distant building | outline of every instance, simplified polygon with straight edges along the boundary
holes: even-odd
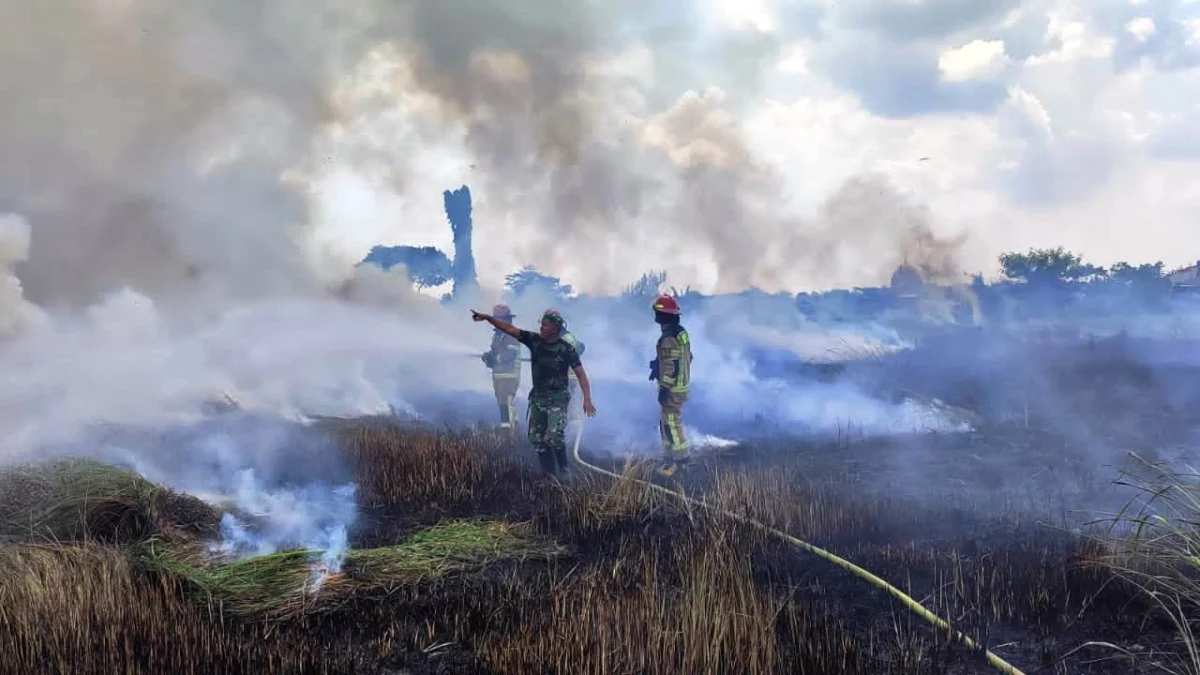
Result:
[[[917,269],[906,264],[898,267],[892,274],[889,285],[892,291],[897,295],[901,297],[915,297],[921,294],[924,286],[924,282],[921,275]]]
[[[1173,271],[1166,275],[1171,284],[1173,292],[1200,292],[1200,260],[1196,264]]]

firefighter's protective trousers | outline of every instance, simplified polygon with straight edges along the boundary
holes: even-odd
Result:
[[[685,329],[679,324],[665,325],[656,346],[658,400],[661,409],[660,432],[664,454],[669,459],[679,460],[687,458],[690,452],[690,445],[683,430],[682,409],[687,400],[690,387],[690,367],[692,360],[690,339]]]
[[[661,415],[660,420],[660,434],[664,456],[669,459],[678,460],[686,459],[689,455],[690,445],[686,437],[683,426],[683,407],[687,399],[687,394],[671,393],[664,393],[660,398]]]

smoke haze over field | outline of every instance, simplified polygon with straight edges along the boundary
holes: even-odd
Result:
[[[5,326],[32,330],[42,314],[18,292],[56,317],[33,338],[13,346],[12,418],[30,444],[64,440],[88,424],[183,419],[202,401],[229,390],[246,405],[292,415],[320,410],[328,397],[353,410],[378,410],[380,401],[405,392],[351,375],[406,352],[467,350],[475,337],[453,344],[469,327],[398,282],[400,275],[359,267],[351,287],[343,286],[355,259],[327,246],[328,235],[354,226],[356,202],[322,180],[343,171],[366,176],[418,206],[426,197],[407,188],[430,154],[461,141],[493,215],[521,223],[478,221],[477,249],[485,262],[500,230],[513,235],[516,256],[565,268],[630,245],[662,250],[665,264],[689,275],[687,257],[702,249],[715,257],[721,288],[788,284],[815,273],[836,277],[849,268],[879,279],[907,257],[937,273],[955,269],[955,242],[940,243],[924,216],[875,176],[852,178],[812,222],[787,212],[779,172],[753,155],[731,111],[750,89],[687,91],[689,72],[651,84],[602,64],[641,40],[654,51],[689,36],[688,21],[672,35],[658,32],[666,5],[641,8],[578,5],[575,10],[531,15],[518,3],[351,2],[334,9],[311,3],[256,7],[216,0],[175,7],[134,0],[115,4],[55,2],[0,8],[0,39],[6,56],[0,82],[9,95],[0,118],[0,205],[16,214],[5,221],[6,259],[21,281],[7,284]],[[623,286],[630,271],[620,264],[591,264],[576,284],[583,289]],[[436,376],[407,369],[403,381],[451,388],[475,381],[465,360]],[[360,310],[335,306],[329,289],[341,286]],[[429,209],[399,213],[404,220],[440,219]],[[732,70],[753,54],[721,52]],[[34,356],[55,351],[71,355],[50,361]]]
[[[840,168],[795,176],[775,153],[771,128],[746,122],[782,56],[784,39],[811,32],[714,28],[711,7],[678,14],[677,3],[568,3],[539,13],[518,0],[362,0],[282,3],[19,0],[0,5],[0,212],[0,368],[0,438],[4,460],[29,457],[46,446],[86,447],[108,427],[162,428],[202,421],[205,403],[229,394],[249,413],[287,417],[417,410],[422,399],[442,395],[461,413],[465,393],[486,398],[491,387],[478,359],[489,335],[461,306],[447,307],[411,290],[401,273],[353,266],[374,243],[449,244],[440,191],[467,183],[477,197],[474,243],[484,294],[497,295],[504,274],[528,262],[588,293],[614,292],[649,268],[669,270],[671,283],[709,292],[882,284],[905,261],[934,281],[957,282],[992,258],[981,238],[927,208],[910,183],[879,161],[846,162],[844,151],[801,153]],[[697,347],[698,407],[726,417],[772,415],[793,430],[825,433],[855,423],[880,431],[914,431],[927,411],[875,398],[845,381],[798,387],[755,375],[746,352],[749,333],[773,332],[762,341],[820,352],[830,327],[779,321],[786,307],[736,305],[688,316]],[[599,427],[635,440],[654,435],[645,370],[655,331],[645,308],[604,304],[576,304],[569,320],[589,346],[586,362],[596,377]],[[189,451],[219,467],[197,479],[195,466],[154,446],[104,449],[176,486],[197,486],[246,503],[286,445],[227,428],[222,443],[195,443]],[[347,492],[322,482],[320,545],[343,530]],[[873,351],[895,348],[899,340],[872,326],[850,326],[835,337]],[[300,459],[291,480],[304,495],[330,468]],[[550,299],[529,297],[517,308],[527,328]],[[301,531],[276,522],[277,544]],[[278,503],[288,504],[288,488],[273,485]]]

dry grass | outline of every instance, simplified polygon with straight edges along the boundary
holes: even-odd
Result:
[[[177,529],[193,534],[212,533],[219,525],[219,515],[210,507],[190,496],[176,494],[144,479],[132,472],[85,459],[65,459],[46,463],[8,468],[0,476],[0,538],[24,541],[71,541],[96,540],[115,542],[141,539],[156,531],[174,535]]]
[[[0,546],[0,654],[4,655],[0,671],[11,673],[169,673],[200,674],[218,672],[343,672],[336,668],[325,669],[323,659],[307,644],[281,640],[263,627],[236,628],[222,621],[217,608],[197,608],[177,581],[169,577],[147,574],[119,550],[86,543],[68,546],[27,544]]]
[[[26,543],[36,532],[65,541],[58,545],[14,544],[0,549],[0,649],[16,672],[157,672],[760,673],[937,674],[988,672],[978,655],[965,653],[875,588],[743,525],[686,506],[633,480],[648,475],[644,464],[628,465],[619,481],[585,475],[565,486],[539,477],[527,454],[490,433],[412,429],[330,420],[322,428],[337,435],[357,470],[364,521],[342,574],[324,579],[320,594],[306,593],[312,552],[292,551],[240,561],[205,560],[198,536],[181,521],[180,497],[117,471],[90,464],[66,464],[9,474],[0,485],[0,509]],[[857,495],[851,486],[810,476],[804,459],[790,452],[770,464],[697,469],[687,490],[846,556],[901,586],[929,607],[1029,672],[1112,673],[1149,672],[1145,663],[1095,663],[1091,640],[1120,642],[1144,629],[1145,613],[1129,594],[1112,595],[1111,573],[1075,562],[1099,555],[1084,542],[1010,523],[964,522],[906,504]],[[91,514],[119,503],[136,527],[119,528]],[[35,490],[15,501],[11,487],[31,478]],[[122,537],[78,536],[102,530]]]
[[[195,550],[189,551],[149,541],[142,550],[149,564],[184,580],[200,591],[203,602],[218,602],[234,613],[273,619],[292,618],[303,613],[332,612],[369,597],[382,595],[397,584],[423,582],[467,570],[475,570],[495,561],[513,559],[549,559],[566,553],[563,548],[533,534],[527,526],[496,522],[447,521],[416,533],[395,546],[350,551],[340,572],[330,575],[314,569],[313,562],[319,559],[319,551],[293,550],[229,561],[208,561]]]
[[[1161,664],[1163,671],[1183,675],[1200,675],[1200,474],[1193,469],[1178,470],[1160,463],[1151,463],[1135,455],[1135,469],[1127,472],[1124,484],[1138,490],[1137,496],[1110,521],[1109,527],[1101,541],[1106,551],[1094,561],[1114,571],[1125,581],[1143,592],[1171,622],[1177,637],[1175,654],[1163,657]]]

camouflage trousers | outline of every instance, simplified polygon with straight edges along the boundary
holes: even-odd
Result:
[[[539,451],[554,450],[560,447],[566,449],[565,433],[569,403],[557,401],[551,402],[534,400],[530,399],[528,407],[527,420],[527,430],[529,442]]]
[[[531,398],[528,405],[527,422],[527,433],[529,441],[537,452],[544,471],[554,473],[556,463],[560,471],[567,468],[566,441],[565,437],[569,400],[555,401],[536,400]]]
[[[664,457],[673,460],[682,460],[688,458],[690,451],[690,444],[685,436],[682,420],[682,409],[687,399],[687,393],[672,393],[666,395],[660,404],[661,411],[660,420],[660,436],[662,443]]]
[[[500,412],[501,428],[515,431],[517,425],[515,400],[519,387],[519,379],[515,377],[493,377],[493,386],[496,399]]]

